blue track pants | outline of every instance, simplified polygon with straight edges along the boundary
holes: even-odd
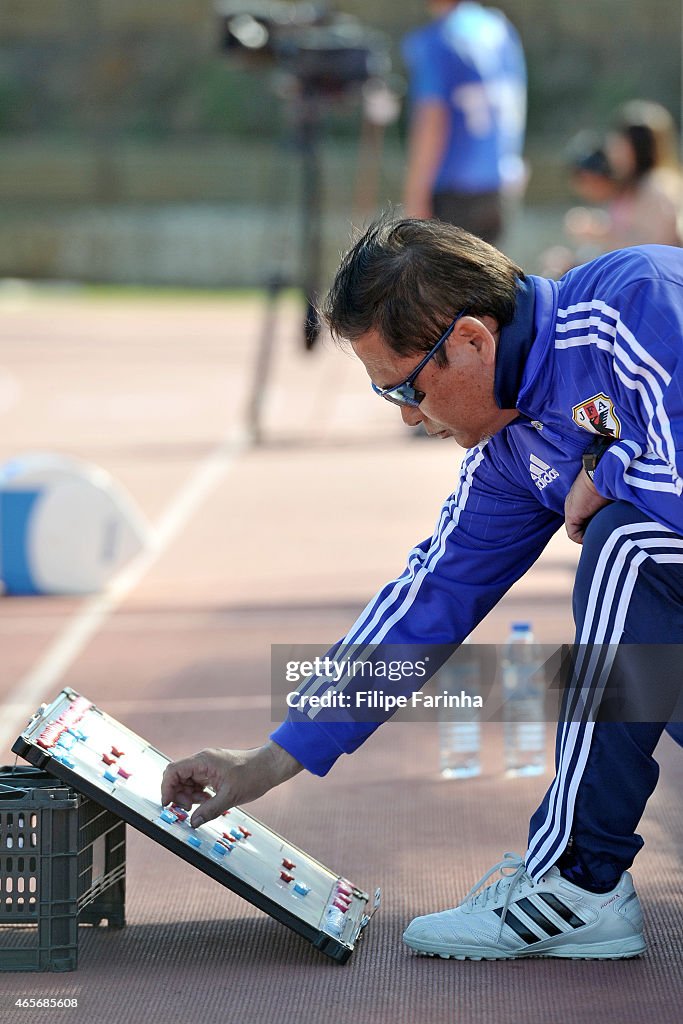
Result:
[[[683,645],[683,538],[654,522],[626,502],[615,502],[600,510],[586,529],[573,595],[577,651],[601,650],[602,658],[586,657],[574,686],[600,693],[618,671],[629,676],[628,685],[637,707],[638,694],[645,698],[649,687],[664,686],[683,673],[683,647],[658,648],[661,656],[652,659],[653,648],[629,651],[616,645]],[[598,885],[608,888],[632,862],[644,842],[635,832],[647,801],[657,782],[659,767],[652,754],[665,727],[683,746],[683,727],[678,721],[634,721],[632,709],[626,721],[591,720],[578,711],[559,723],[556,744],[556,778],[531,820],[526,860],[529,873],[537,879],[570,847]],[[671,714],[680,717],[674,701]]]

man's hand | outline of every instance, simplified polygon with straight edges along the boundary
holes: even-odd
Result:
[[[233,806],[252,801],[302,770],[302,765],[280,746],[269,740],[263,747],[243,751],[220,749],[207,749],[185,759],[168,764],[162,779],[161,796],[162,806],[174,802],[188,812],[195,803],[201,803],[190,819],[191,826],[196,828]],[[208,785],[215,791],[215,797],[205,791]]]
[[[611,502],[600,494],[583,468],[576,478],[567,496],[565,503],[565,524],[567,533],[570,539],[579,544],[583,544],[583,537],[589,521],[601,508]]]

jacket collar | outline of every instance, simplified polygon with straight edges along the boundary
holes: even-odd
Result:
[[[516,408],[528,355],[536,336],[534,320],[535,304],[535,292],[532,282],[527,279],[519,279],[517,283],[517,298],[513,319],[501,329],[497,351],[494,381],[494,393],[496,402],[501,409],[511,409]]]

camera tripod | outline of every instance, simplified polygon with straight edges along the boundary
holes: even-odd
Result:
[[[278,325],[279,301],[284,290],[293,286],[298,287],[303,294],[305,309],[302,326],[304,347],[310,351],[318,340],[321,328],[317,305],[320,292],[322,252],[322,172],[320,150],[322,98],[303,83],[289,99],[289,141],[299,153],[301,172],[301,191],[298,205],[299,215],[299,263],[298,282],[291,281],[283,269],[283,257],[280,253],[279,265],[272,268],[266,280],[266,294],[263,319],[257,347],[251,389],[246,412],[246,426],[251,440],[257,444],[261,439],[261,410],[267,388]]]
[[[251,388],[246,411],[246,429],[253,443],[261,442],[261,412],[269,378],[278,324],[279,300],[284,289],[296,285],[304,296],[305,311],[302,326],[305,350],[312,350],[319,338],[322,328],[317,306],[321,292],[323,259],[322,232],[322,167],[320,146],[323,115],[326,103],[335,96],[322,92],[304,79],[296,78],[296,88],[288,96],[287,121],[290,127],[284,141],[294,144],[300,158],[301,174],[301,190],[299,204],[299,282],[292,282],[283,272],[283,253],[266,281],[266,296],[262,326],[256,352]],[[352,222],[364,221],[375,211],[385,128],[397,119],[400,108],[399,96],[381,80],[376,78],[363,86],[363,112],[352,213]],[[280,181],[273,181],[273,192]]]

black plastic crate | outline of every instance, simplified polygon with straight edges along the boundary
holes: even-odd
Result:
[[[98,925],[106,919],[110,927],[121,928],[125,923],[125,823],[117,816],[36,767],[0,767],[0,971],[73,971],[78,965],[78,924]]]

